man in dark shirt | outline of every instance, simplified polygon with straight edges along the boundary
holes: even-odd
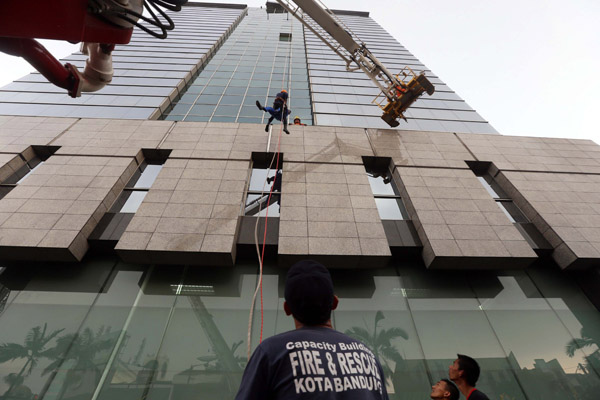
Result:
[[[440,399],[443,400],[459,400],[460,394],[458,388],[452,382],[447,379],[442,379],[432,386],[432,390],[430,394],[430,398],[436,400]]]
[[[338,306],[338,298],[334,295],[331,277],[327,269],[322,265],[314,261],[299,261],[289,270],[286,278],[284,310],[287,315],[293,315],[296,330],[283,333],[264,340],[253,353],[245,370],[236,400],[290,400],[295,399],[342,400],[388,400],[382,368],[372,352],[362,343],[333,329],[329,314]]]
[[[489,398],[482,392],[476,389],[475,385],[480,375],[480,368],[477,362],[472,358],[468,356],[460,354],[457,354],[457,358],[449,368],[449,377],[456,385],[460,391],[465,397],[468,400],[489,400]]]
[[[273,103],[273,107],[263,107],[257,99],[256,103],[257,107],[262,111],[268,112],[271,116],[268,121],[264,131],[269,132],[269,127],[275,118],[276,119],[283,122],[283,130],[286,134],[290,133],[287,128],[287,116],[292,112],[287,108],[288,94],[286,90],[283,90],[277,94],[275,99]]]

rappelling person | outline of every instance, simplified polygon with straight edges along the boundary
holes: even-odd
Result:
[[[262,111],[268,112],[271,116],[268,121],[264,131],[269,132],[269,126],[275,118],[276,119],[283,122],[283,130],[286,134],[290,133],[287,128],[287,117],[291,112],[287,107],[288,94],[286,90],[283,90],[277,94],[275,99],[273,102],[273,107],[263,107],[257,99],[256,103],[257,107]]]
[[[293,125],[306,126],[308,125],[303,123],[302,123],[300,118],[299,116],[295,116],[293,121]]]
[[[275,196],[275,203],[280,205],[281,207],[281,197],[280,197],[282,185],[282,171],[280,168],[275,175],[266,179],[266,182],[270,184],[273,183],[272,186],[272,193],[277,194],[279,194]]]

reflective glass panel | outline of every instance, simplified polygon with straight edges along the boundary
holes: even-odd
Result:
[[[145,188],[149,189],[151,187],[163,166],[162,164],[146,164],[141,175],[135,184],[133,188]]]
[[[400,220],[409,219],[403,203],[400,198],[375,198],[376,205],[381,219],[388,220]]]
[[[148,192],[146,191],[132,191],[126,190],[123,194],[127,199],[122,207],[118,212],[125,213],[135,213],[139,208],[143,200]]]

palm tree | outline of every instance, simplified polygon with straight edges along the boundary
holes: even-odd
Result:
[[[64,335],[57,339],[57,343],[55,347],[49,351],[48,357],[55,359],[43,370],[42,375],[58,370],[66,361],[72,360],[76,363],[69,368],[59,398],[66,392],[68,388],[81,379],[83,374],[89,371],[94,374],[93,378],[97,382],[99,378],[100,370],[96,362],[96,355],[100,352],[112,348],[114,341],[112,338],[100,339],[110,333],[110,329],[106,330],[103,325],[95,334],[89,327],[78,333]]]
[[[0,363],[11,361],[22,358],[26,359],[25,363],[18,374],[14,378],[8,389],[4,395],[6,397],[20,380],[23,376],[23,374],[30,375],[41,357],[48,357],[52,349],[45,350],[46,345],[65,329],[56,330],[46,336],[47,328],[47,322],[43,327],[37,326],[30,329],[25,338],[23,345],[15,343],[4,343],[0,345]]]
[[[574,357],[577,350],[592,346],[596,346],[596,349],[592,353],[585,357],[587,366],[587,368],[582,368],[583,371],[589,371],[589,367],[590,365],[596,369],[600,368],[600,341],[592,336],[585,328],[581,328],[581,338],[574,338],[570,340],[567,344],[565,349],[566,353],[569,357]]]
[[[393,371],[389,365],[390,361],[397,363],[403,359],[401,355],[398,351],[391,343],[392,340],[400,337],[408,341],[408,333],[400,327],[394,327],[387,329],[378,329],[379,322],[385,318],[383,312],[379,310],[375,316],[374,324],[372,332],[365,328],[359,327],[353,327],[345,331],[346,334],[366,344],[373,352],[376,358],[380,360],[385,375],[391,377]]]

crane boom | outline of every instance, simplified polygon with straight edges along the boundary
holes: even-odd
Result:
[[[412,69],[406,67],[398,74],[392,74],[354,33],[330,10],[320,0],[276,0],[282,7],[295,17],[346,62],[346,67],[348,71],[362,70],[381,91],[374,101],[383,111],[382,119],[392,127],[398,126],[398,118],[406,119],[403,114],[425,91],[431,96],[436,90],[423,72],[417,75]]]

